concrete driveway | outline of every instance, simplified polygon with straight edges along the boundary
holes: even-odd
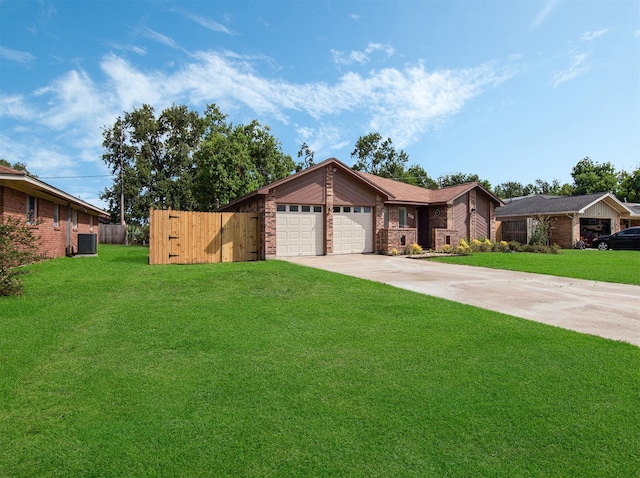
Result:
[[[388,284],[397,287],[491,310],[572,330],[630,343],[640,346],[640,286],[591,281],[467,266],[446,264],[430,261],[371,254],[282,258],[290,262]]]

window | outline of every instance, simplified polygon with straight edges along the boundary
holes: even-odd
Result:
[[[371,207],[364,207],[364,213],[371,213]]]
[[[277,205],[276,210],[279,212],[285,212],[286,210],[286,206],[284,205]]]
[[[299,210],[299,206],[297,205],[290,205],[289,207],[289,211],[292,212],[298,212]]]
[[[303,204],[302,208],[302,212],[309,212],[311,211],[311,207],[309,206],[304,206]]]
[[[389,226],[389,213],[388,206],[385,206],[384,209],[384,228],[388,228]]]
[[[354,205],[354,209],[353,212],[356,213],[360,213],[361,211],[361,207],[355,206]]]
[[[398,208],[399,214],[399,228],[406,228],[407,226],[407,221],[406,223],[407,215],[407,211],[405,207],[400,207]]]
[[[73,229],[77,229],[78,227],[78,211],[76,210],[72,210],[72,225]]]
[[[343,212],[345,213],[349,213],[351,212],[351,208],[350,206],[347,206],[343,207]]]
[[[91,232],[93,232],[94,221],[94,217],[91,215],[90,214],[89,221],[89,227]]]
[[[322,211],[322,206],[314,206],[313,208],[313,212],[316,213],[321,213]]]
[[[36,224],[38,216],[37,206],[38,206],[37,202],[37,198],[32,196],[28,196],[27,203],[27,209],[26,213],[27,217],[27,224]]]
[[[58,204],[54,204],[53,215],[53,226],[55,227],[59,227],[59,206]]]
[[[339,207],[333,207],[333,212],[335,213],[339,213],[341,212],[341,208]]]

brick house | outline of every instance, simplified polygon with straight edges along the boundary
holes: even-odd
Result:
[[[456,247],[461,239],[496,238],[495,209],[504,203],[477,182],[436,190],[431,190],[353,170],[335,158],[330,158],[316,165],[270,184],[219,209],[228,212],[258,212],[261,216],[261,259],[283,256],[344,254],[374,252],[388,254],[394,249],[401,251],[416,242],[425,249],[440,249],[446,244]]]
[[[613,233],[636,224],[640,221],[640,216],[634,209],[623,203],[610,193],[597,193],[588,195],[570,196],[561,196],[539,195],[515,198],[496,210],[496,218],[498,222],[498,238],[507,241],[515,240],[521,243],[528,243],[540,217],[549,218],[551,225],[550,242],[565,248],[573,248],[577,240],[583,240],[588,246],[597,236]]]
[[[44,256],[51,258],[78,253],[78,236],[83,234],[94,235],[96,244],[99,225],[99,218],[108,216],[106,212],[20,171],[0,165],[0,221],[7,217],[16,217],[28,223],[40,223],[35,226],[35,235],[40,236],[39,249]]]

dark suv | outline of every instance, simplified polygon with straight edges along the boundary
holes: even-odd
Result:
[[[592,247],[596,247],[601,250],[616,249],[633,249],[640,250],[640,226],[625,229],[610,235],[604,235],[597,238],[592,242]]]

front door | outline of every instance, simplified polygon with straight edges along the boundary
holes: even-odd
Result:
[[[418,207],[417,210],[417,215],[418,223],[417,221],[418,233],[418,243],[423,249],[427,249],[431,248],[431,241],[429,223],[429,211],[428,207]]]

